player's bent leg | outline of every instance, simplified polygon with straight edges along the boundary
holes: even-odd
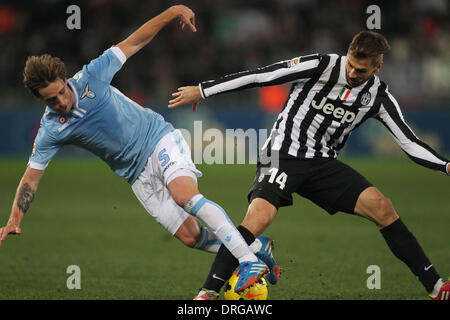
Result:
[[[277,208],[265,199],[261,198],[254,198],[248,208],[247,213],[241,225],[251,232],[257,239],[251,246],[257,246],[258,242],[262,245],[256,250],[256,255],[269,267],[269,271],[266,277],[269,283],[273,284],[277,283],[281,274],[281,267],[276,262],[272,254],[273,246],[273,240],[265,236],[260,236],[264,231],[273,221],[277,213]]]
[[[237,291],[243,290],[257,281],[267,272],[268,268],[251,250],[239,232],[232,223],[225,211],[218,205],[204,197],[199,193],[196,181],[189,177],[180,176],[170,181],[168,186],[173,198],[178,205],[182,206],[186,212],[202,220],[214,233],[217,237],[240,263],[241,266],[240,271],[241,275],[239,280],[235,287]]]
[[[373,187],[368,187],[360,194],[356,203],[354,212],[359,215],[364,217],[372,221],[376,224],[379,229],[383,228],[391,224],[399,218],[393,206],[391,201],[382,194],[377,188]]]
[[[413,273],[419,280],[431,296],[442,287],[442,280],[416,239],[396,213],[390,200],[383,196],[381,192],[374,187],[369,187],[362,192],[358,198],[355,208],[355,213],[371,220],[376,223],[380,231],[388,246],[396,257],[407,265]]]

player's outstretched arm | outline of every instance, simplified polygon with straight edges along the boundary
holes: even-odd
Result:
[[[396,99],[391,95],[386,86],[380,90],[381,94],[379,98],[380,104],[379,112],[375,118],[381,122],[389,131],[396,142],[408,156],[412,160],[418,164],[430,169],[450,175],[450,164],[449,160],[440,155],[427,144],[418,138],[416,135],[406,123],[403,115]]]
[[[214,95],[257,87],[269,86],[300,81],[305,81],[310,78],[320,70],[321,63],[325,67],[326,60],[321,61],[321,56],[317,54],[307,56],[299,57],[290,60],[286,60],[252,70],[243,71],[221,77],[215,80],[210,80],[202,82],[197,86],[188,86],[179,88],[178,91],[172,94],[174,98],[169,101],[169,108],[173,108],[187,104],[192,104],[194,112],[200,101]]]
[[[44,171],[40,170],[33,169],[28,166],[18,186],[12,207],[10,217],[5,227],[0,228],[0,246],[9,234],[21,234],[20,224],[22,219],[24,215],[27,211],[33,199],[41,178],[42,178]]]
[[[169,8],[157,16],[148,21],[128,37],[117,45],[120,48],[127,58],[131,57],[133,55],[152,40],[155,35],[166,25],[173,20],[179,18],[182,29],[183,29],[187,26],[194,32],[196,32],[195,21],[195,14],[191,9],[183,5],[176,5]]]
[[[191,104],[194,112],[197,110],[197,107],[202,98],[200,88],[199,86],[187,86],[185,87],[180,87],[176,93],[172,93],[173,99],[169,101],[168,108],[175,108],[183,105],[187,105]]]

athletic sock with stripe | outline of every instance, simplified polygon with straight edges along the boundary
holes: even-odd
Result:
[[[202,194],[196,194],[183,206],[185,211],[203,221],[207,226],[221,242],[230,251],[233,256],[241,262],[244,261],[257,261],[257,258],[248,246],[247,244],[233,224],[224,210],[217,204],[207,199]]]

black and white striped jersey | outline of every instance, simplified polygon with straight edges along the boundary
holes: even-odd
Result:
[[[347,84],[345,66],[347,57],[334,54],[314,54],[280,62],[261,68],[228,75],[216,80],[202,82],[199,86],[203,98],[217,94],[255,87],[292,83],[289,95],[278,117],[264,146],[299,158],[336,158],[344,146],[352,131],[368,119],[372,117],[382,122],[405,153],[414,161],[428,168],[448,174],[446,165],[449,161],[438,154],[430,147],[419,139],[405,122],[398,103],[388,90],[388,86],[375,75],[358,87],[351,87]]]

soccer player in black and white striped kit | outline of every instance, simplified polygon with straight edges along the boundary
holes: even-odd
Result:
[[[296,193],[312,201],[331,214],[341,211],[362,216],[374,222],[394,255],[406,264],[422,283],[432,299],[450,299],[450,282],[441,278],[414,236],[398,216],[390,200],[360,174],[337,159],[351,132],[369,118],[376,118],[389,130],[394,139],[411,160],[433,170],[449,175],[450,163],[415,135],[405,121],[399,106],[386,85],[377,75],[383,65],[383,55],[391,49],[385,37],[374,31],[360,31],[352,40],[345,57],[334,54],[316,54],[298,57],[253,70],[228,75],[216,80],[205,81],[196,86],[180,87],[168,105],[172,108],[191,103],[195,111],[200,101],[217,94],[256,87],[293,83],[288,98],[274,124],[269,137],[262,149],[253,186],[248,196],[249,204],[247,214],[238,229],[249,244],[271,224],[280,207],[292,205],[292,193]],[[224,283],[217,278],[228,279],[238,264],[223,245],[218,253],[202,290],[203,294],[219,291]]]

